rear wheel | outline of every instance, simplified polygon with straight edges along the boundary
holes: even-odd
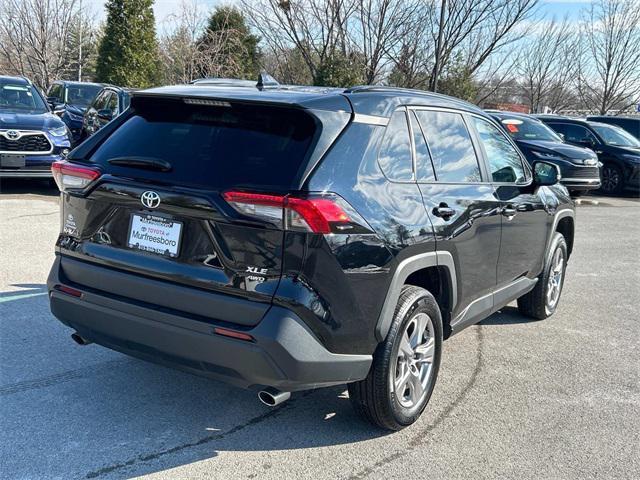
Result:
[[[426,290],[413,286],[405,286],[402,291],[387,338],[377,347],[370,372],[364,380],[349,384],[349,396],[356,411],[373,424],[389,430],[399,430],[415,422],[427,405],[434,387],[440,363],[442,343],[442,322],[439,308],[433,296]]]
[[[616,194],[621,192],[624,186],[623,176],[621,171],[616,165],[603,165],[601,172],[601,185],[600,192],[608,194]]]
[[[525,315],[538,319],[546,319],[554,313],[558,306],[562,290],[568,257],[568,252],[565,239],[561,234],[556,232],[553,237],[549,251],[546,257],[544,269],[538,280],[534,289],[518,299],[518,307],[520,312]]]

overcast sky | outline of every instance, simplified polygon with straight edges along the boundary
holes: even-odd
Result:
[[[577,19],[580,10],[589,4],[589,0],[542,0],[540,14],[549,19],[554,15],[559,19],[568,14],[571,19]],[[163,29],[163,22],[170,15],[175,13],[179,10],[180,0],[155,0],[154,5],[154,11],[158,33],[161,33]],[[106,16],[104,6],[105,0],[83,0],[83,4],[87,6],[96,16],[99,22],[105,20]],[[209,10],[219,4],[237,3],[233,1],[209,0],[198,0],[199,3]]]

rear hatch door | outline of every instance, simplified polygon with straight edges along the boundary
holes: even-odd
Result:
[[[224,191],[245,190],[282,194],[297,189],[319,145],[328,146],[346,124],[350,114],[341,112],[338,128],[332,113],[330,127],[322,122],[328,117],[301,108],[226,101],[188,102],[181,98],[139,97],[132,102],[132,108],[123,123],[82,158],[74,157],[72,161],[100,169],[102,177],[85,191],[66,193],[63,198],[63,230],[58,243],[63,254],[62,271],[70,283],[159,308],[174,310],[204,319],[250,326],[258,323],[269,306],[282,272],[283,242],[282,218],[246,216],[231,207],[223,198]]]

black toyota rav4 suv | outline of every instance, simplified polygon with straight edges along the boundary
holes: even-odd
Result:
[[[398,430],[417,420],[432,394],[440,363],[443,339],[477,322],[517,299],[522,314],[543,320],[557,309],[574,235],[574,208],[565,188],[558,184],[557,166],[540,161],[530,167],[504,131],[480,109],[455,99],[416,91],[374,87],[342,89],[267,86],[259,83],[257,87],[204,85],[164,87],[134,93],[130,108],[73,151],[67,160],[54,164],[53,171],[61,191],[61,229],[48,284],[52,313],[73,330],[73,339],[81,345],[93,342],[144,359],[255,389],[266,404],[277,405],[296,391],[346,383],[355,409],[376,425]]]

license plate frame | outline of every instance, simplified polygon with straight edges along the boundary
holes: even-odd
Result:
[[[2,153],[0,156],[0,167],[7,168],[24,168],[26,165],[26,155],[16,154]]]
[[[135,212],[130,215],[129,227],[127,237],[127,244],[128,248],[170,258],[175,258],[179,256],[183,233],[184,223],[167,217],[147,213]],[[172,243],[164,244],[159,240],[153,240],[162,238]],[[133,238],[134,232],[138,232],[137,238]],[[169,247],[162,250],[162,246]],[[146,234],[146,238],[142,237]]]

